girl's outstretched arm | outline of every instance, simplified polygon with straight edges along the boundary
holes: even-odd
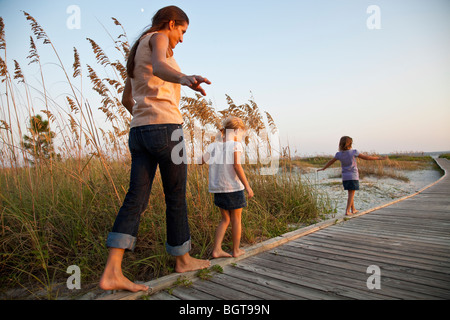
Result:
[[[363,159],[364,160],[385,160],[389,158],[386,156],[371,156],[363,154],[359,154],[358,157],[359,158]]]
[[[338,159],[335,158],[331,159],[323,168],[316,170],[318,171],[322,171],[326,169],[336,162],[337,160]]]

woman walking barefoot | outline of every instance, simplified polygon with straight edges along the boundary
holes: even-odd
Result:
[[[180,93],[180,86],[184,85],[206,96],[202,83],[211,84],[207,78],[195,75],[189,76],[182,73],[173,56],[173,50],[177,44],[183,42],[183,36],[189,26],[189,19],[181,9],[175,6],[168,6],[159,10],[152,19],[152,26],[144,32],[132,47],[127,63],[128,76],[123,94],[122,103],[133,116],[130,127],[129,144],[132,159],[130,179],[130,186],[122,206],[119,211],[112,229],[107,238],[107,245],[109,252],[107,263],[99,284],[103,290],[127,290],[135,292],[148,290],[148,286],[133,283],[123,275],[121,266],[125,250],[134,250],[141,214],[147,207],[153,180],[158,166],[159,167],[165,195],[167,234],[166,251],[176,258],[175,272],[184,272],[207,268],[211,263],[207,260],[196,259],[190,256],[191,242],[187,215],[186,196],[187,161],[172,161],[172,149],[180,143],[184,144],[182,129],[183,120],[179,109]],[[171,141],[173,136],[180,137],[177,141]]]

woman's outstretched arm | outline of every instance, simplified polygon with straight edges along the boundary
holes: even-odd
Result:
[[[195,75],[188,76],[176,70],[170,66],[166,63],[166,59],[167,49],[169,45],[169,39],[165,34],[161,33],[157,33],[151,37],[149,45],[151,46],[152,52],[151,62],[153,67],[153,74],[158,77],[165,81],[174,83],[178,83],[182,85],[187,86],[193,90],[200,92],[203,96],[207,94],[201,86],[202,83],[211,84],[211,83],[208,79],[201,76]]]

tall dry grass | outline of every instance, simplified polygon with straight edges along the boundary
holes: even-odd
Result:
[[[105,241],[124,198],[129,185],[130,157],[127,144],[130,116],[119,102],[126,77],[124,63],[130,50],[126,34],[120,22],[113,18],[114,25],[119,28],[119,35],[111,38],[121,59],[113,61],[93,39],[88,38],[97,66],[83,65],[78,50],[73,47],[73,64],[69,68],[63,64],[59,53],[42,27],[29,13],[23,13],[31,28],[28,62],[37,69],[40,76],[40,89],[30,84],[18,61],[14,60],[14,70],[9,69],[4,23],[0,16],[0,77],[1,81],[0,148],[0,289],[23,287],[33,295],[38,291],[46,293],[42,297],[51,299],[58,296],[57,288],[64,286],[68,276],[66,270],[71,265],[80,266],[83,288],[95,287],[103,269],[107,255]],[[255,194],[243,214],[243,243],[249,244],[290,231],[289,225],[317,221],[328,210],[327,199],[297,175],[292,175],[288,166],[281,167],[278,175],[261,175],[259,165],[247,165],[245,169]],[[217,112],[211,102],[197,96],[193,98],[183,97],[181,109],[183,113],[189,153],[193,157],[196,150],[203,150],[217,129],[221,118],[231,114],[241,116],[251,130],[245,141],[248,152],[260,152],[261,145],[271,150],[271,140],[262,135],[264,131],[273,133],[277,130],[273,118],[266,112],[261,112],[253,98],[239,106],[227,95],[228,107]],[[133,280],[147,280],[173,271],[173,260],[165,251],[165,206],[161,179],[157,174],[148,207],[142,216],[136,252],[128,253],[123,265],[126,276]],[[188,173],[187,197],[193,245],[192,255],[208,257],[220,215],[208,191],[208,168],[190,163]],[[20,141],[26,133],[27,120],[40,113],[45,114],[49,121],[49,129],[56,133],[55,150],[62,158],[46,157],[34,163],[28,160],[40,156],[23,148]],[[58,93],[64,100],[58,101],[47,89],[48,79],[38,51],[44,46],[50,49],[65,81],[67,93]],[[94,117],[94,108],[101,111],[104,118],[99,120]],[[223,244],[230,246],[231,239],[228,233]],[[93,102],[92,93],[96,93],[101,102]],[[108,124],[106,129],[97,124],[102,120]],[[43,102],[39,109],[35,104],[36,98]]]

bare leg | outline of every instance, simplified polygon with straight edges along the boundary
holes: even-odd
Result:
[[[351,215],[353,213],[354,209],[354,200],[355,190],[348,190],[348,198],[346,210],[346,215]]]
[[[231,255],[224,251],[223,252],[222,245],[223,239],[224,237],[230,221],[230,215],[229,211],[221,208],[219,208],[222,215],[222,219],[218,226],[216,230],[215,239],[213,250],[212,254],[213,258],[227,257],[231,257]]]
[[[239,248],[240,244],[242,227],[241,224],[241,218],[242,208],[239,209],[231,210],[230,211],[230,215],[232,227],[233,252],[233,257],[237,257],[245,253],[245,251]]]
[[[351,210],[352,214],[355,214],[359,211],[355,209],[354,202],[354,198],[352,199]]]
[[[122,262],[125,249],[115,248],[110,248],[107,263],[103,274],[100,280],[99,286],[104,290],[126,290],[134,292],[141,291],[147,291],[148,287],[144,285],[140,284],[136,284],[132,282],[123,275],[121,267]]]
[[[176,262],[175,271],[179,273],[198,270],[207,268],[211,265],[209,260],[202,260],[191,257],[189,253],[187,253],[181,256],[176,256]]]

